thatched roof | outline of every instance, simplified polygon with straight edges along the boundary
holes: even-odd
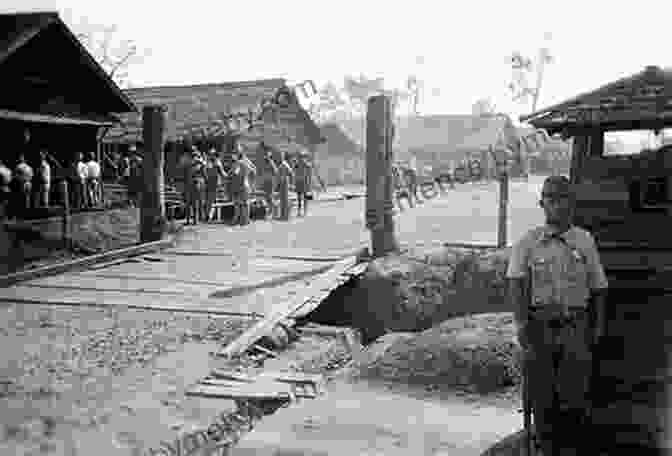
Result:
[[[364,154],[362,148],[349,137],[338,124],[332,123],[328,123],[321,126],[322,135],[325,137],[326,141],[327,155],[332,156],[357,157],[363,158]]]
[[[567,130],[594,126],[607,130],[647,128],[660,128],[672,125],[672,70],[648,65],[643,71],[607,84],[594,90],[520,118],[521,121],[526,121],[538,128],[544,128],[551,134]]]
[[[133,111],[136,107],[100,66],[55,12],[37,12],[33,13],[0,14],[0,77],[4,90],[0,105],[3,118],[37,122],[98,125],[117,121],[108,113]]]
[[[227,117],[239,116],[246,131],[248,118],[252,117],[259,127],[272,128],[277,123],[280,129],[284,129],[293,140],[306,146],[319,143],[321,139],[319,129],[307,113],[301,106],[284,79],[277,78],[263,80],[180,86],[170,86],[135,88],[126,90],[127,95],[141,108],[148,105],[163,105],[166,110],[165,136],[167,140],[174,141],[186,136],[202,134],[211,135],[220,133]],[[122,125],[110,131],[106,137],[107,142],[131,142],[142,141],[142,121],[141,114],[122,116]],[[263,102],[274,99],[280,90],[288,90],[291,95],[289,107],[275,110],[277,115],[259,119]]]

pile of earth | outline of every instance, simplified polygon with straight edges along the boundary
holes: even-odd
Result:
[[[484,395],[514,389],[520,385],[521,375],[519,360],[519,347],[515,339],[515,325],[512,313],[487,313],[451,319],[419,333],[390,333],[380,338],[358,355],[348,367],[349,377],[357,379],[374,379],[398,382],[411,385],[418,385],[466,391]]]
[[[508,249],[498,250],[471,250],[444,247],[440,249],[427,251],[413,250],[404,253],[385,256],[371,262],[361,277],[339,288],[319,307],[309,316],[312,322],[327,324],[339,324],[356,327],[364,336],[364,342],[368,343],[387,333],[423,331],[451,318],[480,313],[510,312],[505,290],[505,273],[508,262]]]

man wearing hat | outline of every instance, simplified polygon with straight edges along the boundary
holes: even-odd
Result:
[[[546,225],[528,231],[512,248],[507,274],[518,330],[518,339],[522,349],[528,373],[526,388],[531,401],[537,439],[544,455],[575,454],[574,450],[578,444],[585,445],[585,433],[590,408],[588,390],[592,361],[592,349],[600,341],[604,328],[604,304],[608,284],[593,237],[589,232],[571,224],[573,201],[571,184],[565,176],[550,176],[544,181],[540,203],[545,214]]]

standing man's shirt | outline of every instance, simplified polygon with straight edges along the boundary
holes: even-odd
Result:
[[[10,169],[4,164],[0,163],[0,192],[5,193],[10,193],[10,187],[12,179],[12,173]]]
[[[41,184],[46,185],[44,186],[49,186],[51,181],[51,167],[47,161],[48,160],[42,160],[39,167],[38,174]]]
[[[33,179],[34,173],[32,168],[25,162],[21,162],[17,164],[15,171],[15,175],[18,180],[24,182],[29,182]]]
[[[591,234],[582,228],[573,226],[566,232],[557,235],[548,225],[528,231],[512,248],[507,271],[506,278],[532,278],[532,306],[543,306],[551,304],[560,304],[567,307],[585,307],[591,291],[607,288],[608,282],[600,260],[595,242]]]
[[[77,176],[82,182],[86,180],[88,177],[88,166],[82,161],[78,161],[75,166],[76,170]]]
[[[100,165],[97,161],[93,160],[91,160],[86,163],[87,170],[87,174],[88,178],[93,179],[100,179],[101,173],[101,169]]]

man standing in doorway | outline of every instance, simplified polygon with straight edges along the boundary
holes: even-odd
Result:
[[[525,385],[531,400],[536,432],[544,455],[560,454],[578,443],[579,436],[585,435],[589,408],[588,390],[592,361],[592,350],[600,340],[604,330],[604,305],[608,283],[600,261],[595,242],[590,233],[571,224],[573,198],[571,184],[565,176],[550,176],[543,184],[540,205],[545,212],[546,224],[525,234],[512,249],[507,273],[510,295],[515,311],[519,342],[523,350],[529,382]]]

